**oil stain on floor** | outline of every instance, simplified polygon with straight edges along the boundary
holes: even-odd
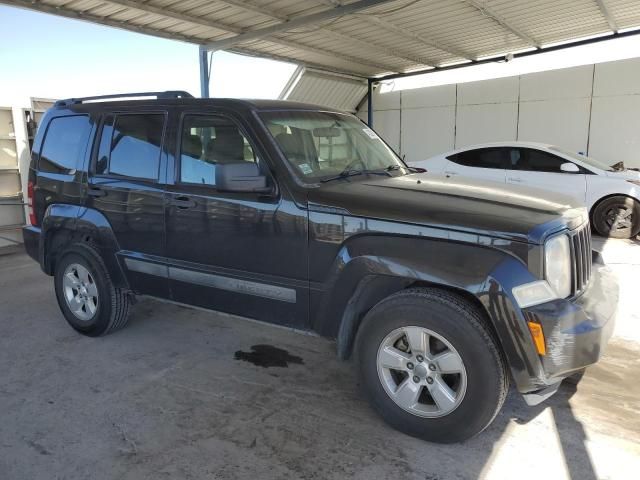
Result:
[[[286,350],[269,345],[253,345],[250,352],[236,351],[234,355],[235,359],[249,362],[257,366],[266,368],[273,367],[282,367],[287,368],[291,362],[291,364],[304,364],[303,359],[297,356],[289,354]]]

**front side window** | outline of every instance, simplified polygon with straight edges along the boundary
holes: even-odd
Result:
[[[561,165],[568,162],[565,159],[540,150],[526,148],[528,149],[521,149],[520,157],[516,163],[515,161],[514,169],[524,171],[528,171],[554,173],[563,173],[561,169]]]
[[[254,151],[247,139],[238,127],[231,120],[218,116],[186,115],[182,124],[180,162],[180,182],[185,183],[191,183],[204,185],[215,186],[215,177],[216,165],[230,163],[253,162],[257,161]]]
[[[101,136],[95,170],[97,174],[105,174],[138,178],[152,180],[158,180],[160,157],[164,130],[165,116],[161,114],[123,114],[114,117],[110,116],[105,119]]]
[[[294,171],[306,182],[317,182],[351,170],[356,171],[368,171],[405,168],[405,166],[392,150],[370,129],[356,118],[349,115],[330,112],[308,111],[276,111],[260,113],[260,116]]]
[[[498,169],[504,169],[506,156],[504,149],[500,148],[485,148],[466,151],[448,157],[449,160],[457,164],[468,167]]]
[[[75,115],[54,118],[50,121],[41,151],[39,163],[39,170],[44,172],[69,174],[79,168],[82,163],[87,146],[91,129],[90,117],[86,115]]]
[[[549,148],[576,160],[584,163],[590,166],[606,171],[616,171],[613,167],[597,160],[591,157],[578,153],[572,152],[568,150],[555,146],[548,147]],[[588,171],[587,173],[593,173]]]

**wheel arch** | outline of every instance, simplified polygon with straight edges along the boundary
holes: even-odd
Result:
[[[601,197],[594,202],[589,211],[589,218],[593,225],[593,215],[596,208],[604,201],[611,198],[616,197],[623,197],[631,199],[640,205],[640,199],[624,193],[612,193]]]
[[[350,358],[358,331],[366,314],[380,302],[392,295],[401,291],[415,288],[434,289],[448,292],[461,298],[471,305],[478,311],[497,342],[501,347],[500,338],[486,308],[477,296],[461,287],[445,283],[433,282],[404,277],[388,277],[371,275],[364,278],[360,281],[343,312],[337,337],[337,350],[339,358],[345,360]]]
[[[51,276],[55,273],[56,264],[67,249],[69,245],[76,243],[84,243],[94,248],[102,258],[115,287],[128,288],[128,282],[118,262],[115,254],[119,249],[114,233],[107,219],[98,211],[77,206],[53,204],[48,207],[42,222],[42,232],[41,249],[42,269]]]

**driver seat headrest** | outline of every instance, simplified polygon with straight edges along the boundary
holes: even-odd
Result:
[[[244,161],[244,141],[243,137],[238,131],[237,127],[216,127],[216,137],[208,143],[206,155],[208,161],[216,163],[232,163]]]

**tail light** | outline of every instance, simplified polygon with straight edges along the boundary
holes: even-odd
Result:
[[[29,221],[31,225],[36,226],[37,222],[36,216],[34,212],[34,183],[31,181],[29,181],[27,191],[27,203],[28,207]]]

